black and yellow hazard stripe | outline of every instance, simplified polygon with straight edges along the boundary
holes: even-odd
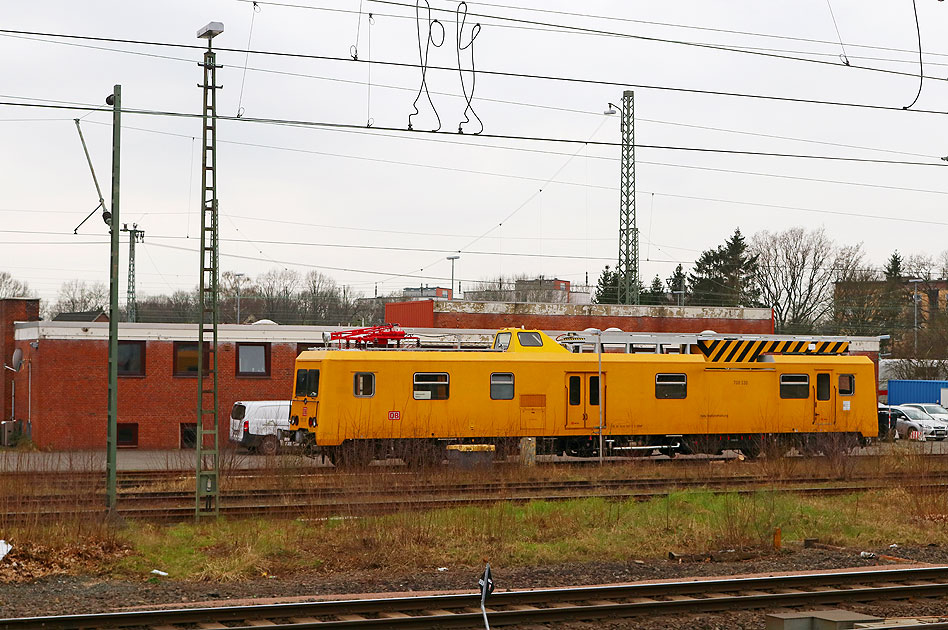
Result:
[[[836,355],[844,353],[849,349],[849,341],[774,340],[770,341],[757,339],[714,339],[712,340],[698,340],[698,347],[702,354],[709,360],[713,362],[756,362],[761,354],[830,355]]]

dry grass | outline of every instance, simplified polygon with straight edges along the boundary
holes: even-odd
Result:
[[[312,500],[338,498],[338,491],[396,497],[399,486],[433,486],[452,484],[514,484],[534,481],[678,478],[684,480],[732,479],[759,474],[769,481],[761,492],[747,496],[690,490],[646,502],[588,499],[411,512],[371,518],[312,519],[253,519],[167,526],[140,524],[126,526],[79,515],[88,502],[101,500],[103,490],[97,460],[87,455],[30,453],[28,457],[4,456],[0,477],[0,536],[14,543],[14,552],[0,563],[0,580],[33,579],[53,572],[149,578],[151,569],[165,570],[177,579],[236,580],[267,574],[289,577],[303,574],[363,570],[397,573],[436,566],[476,566],[485,555],[498,565],[534,565],[557,562],[624,561],[633,558],[661,558],[669,551],[697,553],[722,549],[768,549],[777,526],[786,541],[812,537],[840,545],[868,548],[891,544],[948,543],[948,497],[925,486],[948,471],[948,462],[925,456],[927,444],[896,445],[886,456],[851,458],[842,463],[831,458],[765,458],[758,461],[697,462],[682,466],[666,466],[640,459],[607,466],[464,469],[444,466],[417,473],[401,468],[372,466],[360,472],[311,475],[312,461],[286,455],[254,460],[266,469],[253,477],[243,474],[241,456],[233,456],[224,467],[222,486],[227,489],[277,488],[289,493],[306,492]],[[800,497],[777,490],[777,483],[786,479],[843,479],[870,473],[892,485],[891,489],[839,497]],[[56,518],[43,517],[40,509],[53,491],[67,496]],[[165,489],[192,491],[193,480],[167,482]],[[180,460],[167,460],[167,466],[182,469]],[[497,496],[513,494],[500,487]]]

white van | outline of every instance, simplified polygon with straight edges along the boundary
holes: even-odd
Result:
[[[246,447],[252,452],[258,452],[268,455],[274,454],[279,450],[280,442],[280,430],[289,430],[290,401],[237,401],[233,406],[230,423],[230,441]]]

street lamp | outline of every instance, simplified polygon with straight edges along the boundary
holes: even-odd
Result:
[[[239,324],[241,323],[240,312],[240,291],[241,279],[246,275],[243,273],[234,273],[234,276],[236,284],[236,323]]]
[[[602,113],[605,115],[615,115],[619,113],[619,107],[610,102],[607,104],[608,108]]]
[[[454,300],[454,275],[455,261],[461,257],[458,255],[452,255],[445,258],[451,262],[451,298],[449,299]]]
[[[913,283],[913,296],[914,318],[914,325],[913,329],[914,337],[914,357],[917,358],[918,324],[918,303],[919,299],[917,291],[917,286],[919,282],[923,282],[923,279],[910,279],[907,281]]]

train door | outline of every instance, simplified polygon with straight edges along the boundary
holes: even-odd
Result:
[[[600,390],[605,393],[605,382],[603,374],[603,381],[601,389],[598,372],[594,373],[567,373],[566,378],[567,401],[566,422],[567,428],[598,428],[600,421]],[[602,413],[603,421],[605,411],[603,406]]]
[[[816,379],[814,402],[814,422],[818,425],[830,425],[835,424],[836,418],[836,392],[832,382],[832,374],[829,372],[817,372]]]

